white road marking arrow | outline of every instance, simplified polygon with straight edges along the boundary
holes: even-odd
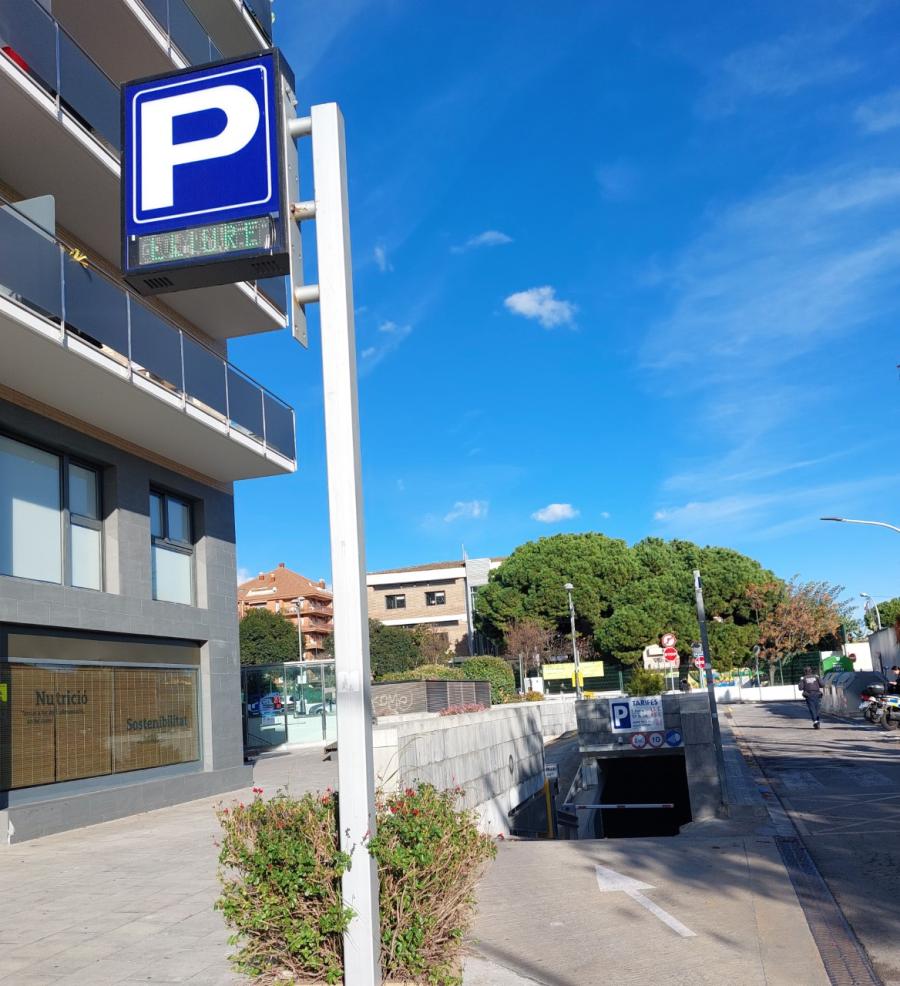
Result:
[[[610,892],[621,891],[645,908],[682,937],[696,937],[696,933],[688,928],[667,912],[646,897],[640,891],[654,889],[652,886],[624,875],[604,866],[595,865],[597,882],[601,892]]]

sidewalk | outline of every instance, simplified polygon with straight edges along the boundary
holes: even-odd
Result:
[[[726,982],[749,986],[827,986],[829,981],[781,857],[762,801],[725,721],[723,725],[732,819],[688,826],[678,838],[626,840],[514,842],[504,844],[479,889],[479,912],[473,936],[473,957],[466,965],[465,986],[519,986],[534,982],[555,986],[584,986],[609,979],[619,986],[719,986]],[[595,867],[599,865],[650,886],[643,897],[694,936],[682,937],[665,919],[622,891],[601,892]]]
[[[227,956],[231,951],[221,916],[212,909],[218,893],[215,839],[219,833],[213,809],[219,801],[250,800],[250,789],[218,798],[206,799],[0,849],[0,899],[4,903],[0,925],[0,982],[5,986],[136,986],[149,983],[188,983],[192,986],[229,986],[247,982],[230,972]],[[254,782],[269,791],[286,785],[296,793],[336,784],[336,762],[323,762],[320,749],[268,757],[257,762]]]

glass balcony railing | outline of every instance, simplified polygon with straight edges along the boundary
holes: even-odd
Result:
[[[120,104],[119,89],[59,25],[57,21],[35,0],[0,0],[0,51],[45,90],[57,103],[58,109],[63,109],[116,153],[120,153]]]
[[[119,158],[121,153],[119,88],[71,38],[36,0],[0,0],[0,57],[6,57],[41,87],[56,101],[58,110],[63,110]],[[182,52],[191,61],[215,60],[222,57],[183,0],[142,0]],[[288,310],[285,278],[271,278],[257,282],[259,290],[283,312]]]
[[[184,0],[141,0],[142,4],[154,18],[167,35],[170,44],[177,48],[188,63],[194,65],[222,59],[221,53]]]
[[[97,269],[75,259],[75,253],[16,211],[15,206],[0,198],[0,295],[60,325],[64,330],[138,376],[153,383],[189,404],[202,410],[237,432],[293,461],[295,457],[294,411],[226,360],[191,337]]]
[[[273,16],[272,9],[272,0],[242,0],[244,8],[247,9],[262,32],[267,40],[271,43],[272,37]]]

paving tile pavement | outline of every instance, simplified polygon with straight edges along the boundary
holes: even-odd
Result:
[[[213,905],[218,893],[215,840],[219,831],[213,810],[220,801],[246,800],[253,795],[247,789],[0,849],[0,900],[6,902],[0,923],[0,983],[4,986],[129,986],[180,983],[196,986],[235,986],[246,981],[229,971],[227,932]],[[336,785],[336,761],[323,761],[320,748],[263,757],[255,766],[253,783],[271,793],[282,788],[298,793]]]

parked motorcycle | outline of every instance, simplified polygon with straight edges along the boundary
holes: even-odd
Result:
[[[900,729],[900,695],[894,694],[890,695],[886,695],[883,699],[882,717],[880,721],[883,728],[887,730],[895,730]]]
[[[861,701],[858,709],[863,712],[863,717],[873,724],[880,722],[882,718],[885,695],[885,688],[883,684],[872,682],[860,696]]]

